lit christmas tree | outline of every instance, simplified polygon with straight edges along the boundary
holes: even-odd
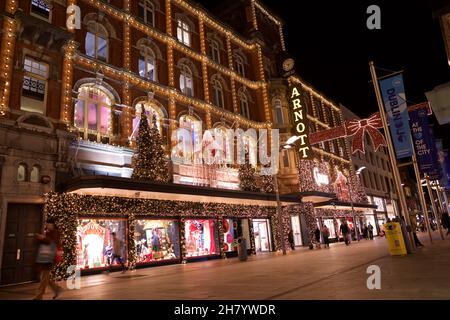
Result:
[[[249,162],[248,152],[247,154],[246,152],[245,160],[245,164],[240,165],[239,170],[239,182],[240,180],[239,186],[242,191],[254,191],[252,192],[258,191],[256,179],[256,171]]]
[[[132,179],[156,182],[168,182],[169,178],[168,170],[163,148],[162,147],[162,140],[156,122],[156,117],[153,116],[153,124],[151,129],[149,125],[147,117],[144,111],[141,114],[139,126],[139,131],[137,139],[137,147],[134,155],[132,164],[133,168]]]

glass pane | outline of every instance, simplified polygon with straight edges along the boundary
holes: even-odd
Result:
[[[90,102],[88,105],[88,129],[97,131],[97,104],[95,103]]]
[[[137,220],[135,228],[135,244],[137,256],[137,262],[142,263],[165,260],[176,259],[180,257],[180,249],[179,228],[177,220]]]
[[[186,220],[185,225],[186,249],[187,257],[203,256],[208,255],[219,254],[219,249],[216,224],[215,220],[205,219],[207,220]]]
[[[138,8],[138,16],[139,18],[144,19],[144,9],[142,5],[140,4]]]
[[[177,39],[181,42],[183,41],[182,34],[183,33],[180,27],[178,27],[177,30]],[[180,25],[180,22],[179,23]]]
[[[99,37],[97,38],[98,42],[98,56],[97,58],[101,59],[106,60],[107,56],[107,41],[104,39]]]
[[[86,269],[108,267],[112,262],[112,265],[119,265],[120,262],[117,258],[112,261],[113,255],[121,256],[123,263],[126,263],[127,251],[126,238],[127,234],[126,221],[118,219],[114,220],[78,219],[77,236],[77,246],[76,250],[77,256],[77,266]],[[115,239],[112,233],[115,232]]]
[[[86,55],[87,55],[91,57],[95,57],[95,35],[89,32],[86,35],[85,41],[85,45]]]
[[[26,169],[24,165],[19,165],[17,175],[17,181],[25,181],[26,175]]]
[[[144,57],[141,57],[139,60],[139,74],[141,77],[145,77],[145,62]]]
[[[183,43],[188,46],[190,46],[190,39],[189,32],[187,31],[183,31]]]
[[[74,125],[79,128],[84,128],[84,123],[85,105],[85,101],[79,100],[75,105],[74,121]]]
[[[186,93],[185,89],[186,77],[182,74],[181,73],[179,81],[180,83],[180,90],[184,93]]]
[[[35,166],[33,166],[30,176],[30,181],[33,182],[39,182],[40,174],[40,172],[39,167]]]
[[[193,84],[192,79],[191,77],[187,77],[185,78],[186,84],[186,94],[189,96],[193,96]]]
[[[111,120],[111,111],[110,107],[103,107],[101,108],[100,123],[100,133],[103,135],[105,135],[109,133],[109,131]]]

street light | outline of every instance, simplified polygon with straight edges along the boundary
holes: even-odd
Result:
[[[273,175],[275,191],[276,196],[277,208],[277,213],[279,221],[280,233],[280,237],[282,252],[283,255],[286,255],[286,248],[284,238],[284,231],[282,215],[281,210],[281,203],[279,194],[279,190],[277,174],[275,172]],[[280,146],[279,152],[280,151],[284,149],[291,149],[296,141],[300,139],[300,137],[294,135],[287,139],[286,143]]]

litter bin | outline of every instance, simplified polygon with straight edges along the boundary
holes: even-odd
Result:
[[[240,261],[246,261],[248,257],[247,250],[247,246],[246,239],[242,237],[241,237],[239,238],[238,238],[237,242],[238,256]]]
[[[385,228],[386,238],[388,242],[389,247],[389,251],[392,256],[399,255],[407,255],[407,252],[403,235],[402,230],[400,223],[396,222],[390,222],[385,224]]]

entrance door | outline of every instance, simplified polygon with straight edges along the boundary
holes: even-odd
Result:
[[[8,204],[7,219],[5,234],[1,275],[1,284],[8,284],[32,281],[36,280],[36,274],[34,266],[37,248],[37,244],[35,240],[35,233],[42,233],[42,205],[24,204]]]
[[[256,251],[259,252],[266,252],[270,251],[270,238],[268,226],[268,220],[264,219],[265,220],[258,220],[254,219],[253,221],[254,225],[255,239],[255,243]]]
[[[292,232],[293,230],[294,240],[294,244],[295,246],[299,246],[302,245],[301,232],[299,217],[300,216],[292,216],[291,218]]]

